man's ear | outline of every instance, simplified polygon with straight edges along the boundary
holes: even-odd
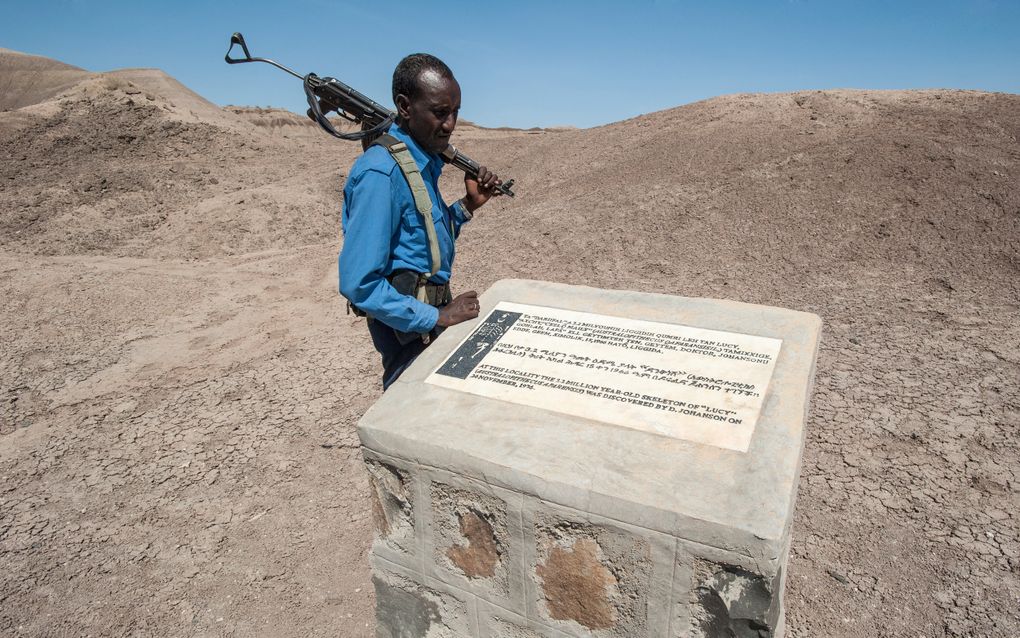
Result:
[[[402,94],[398,94],[395,99],[395,104],[397,108],[398,115],[402,120],[406,120],[409,116],[410,101],[408,97]]]

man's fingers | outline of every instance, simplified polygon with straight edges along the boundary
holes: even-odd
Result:
[[[465,313],[465,318],[474,318],[478,316],[480,308],[480,304],[478,300],[478,293],[474,290],[459,294],[450,305],[460,309],[460,311]]]
[[[480,306],[478,301],[476,292],[470,290],[470,292],[459,295],[449,304],[440,309],[440,314],[439,325],[447,327],[461,323],[475,318],[479,316]]]
[[[501,182],[496,174],[484,166],[481,166],[478,171],[478,176],[477,180],[481,188],[488,190],[492,190]]]
[[[465,181],[468,182],[474,181],[477,185],[477,191],[479,195],[483,195],[487,199],[493,196],[503,195],[503,193],[497,189],[503,182],[496,174],[484,166],[480,166],[477,173],[477,176],[473,178],[465,174]],[[469,185],[469,195],[473,192]]]

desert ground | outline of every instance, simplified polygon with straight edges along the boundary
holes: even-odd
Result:
[[[298,115],[270,109],[215,106],[160,71],[137,69],[95,74],[55,61],[0,49],[0,636],[372,636],[374,600],[367,559],[372,530],[367,488],[355,428],[359,416],[381,395],[380,366],[361,319],[348,314],[336,290],[341,190],[360,145],[333,140]],[[459,148],[518,182],[516,198],[493,201],[466,227],[458,246],[455,291],[483,290],[499,279],[515,277],[772,305],[818,313],[825,323],[807,435],[786,598],[790,637],[1016,637],[1020,623],[1020,96],[951,90],[895,91],[839,90],[721,97],[592,129],[518,131],[462,125],[454,136]],[[458,198],[463,185],[452,168],[442,179],[448,200]]]

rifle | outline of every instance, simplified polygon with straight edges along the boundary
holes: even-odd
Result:
[[[269,59],[252,57],[240,32],[234,32],[224,60],[229,64],[264,62],[276,67],[302,80],[309,108],[308,115],[324,130],[335,137],[345,140],[369,140],[385,132],[395,119],[396,114],[333,77],[320,77],[313,73],[302,76],[289,68]],[[443,160],[477,179],[480,165],[461,152],[451,144],[440,154]],[[336,111],[338,115],[349,121],[362,124],[362,130],[349,133],[341,133],[334,128],[325,115],[331,111]],[[515,180],[511,178],[495,188],[504,194],[514,198],[511,188]],[[231,52],[235,45],[240,45],[245,57],[231,58]]]

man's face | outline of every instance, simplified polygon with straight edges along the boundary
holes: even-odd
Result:
[[[418,78],[419,94],[412,100],[403,95],[397,95],[396,104],[404,128],[425,151],[438,154],[446,149],[456,125],[461,103],[461,93],[459,85],[456,80],[444,77],[434,71],[426,70]]]

